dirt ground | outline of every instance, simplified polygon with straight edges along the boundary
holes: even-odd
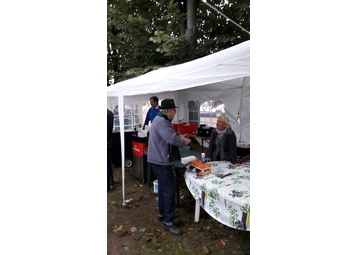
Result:
[[[175,223],[183,233],[183,236],[173,236],[168,232],[163,229],[162,224],[157,218],[158,211],[157,200],[157,194],[153,192],[153,184],[149,190],[147,184],[133,177],[132,168],[126,168],[125,173],[125,198],[127,201],[126,206],[123,206],[121,168],[114,168],[115,186],[112,190],[107,193],[107,254],[113,255],[120,254],[155,254],[159,253],[170,254],[250,254],[250,232],[238,230],[228,227],[216,221],[202,209],[200,211],[200,221],[195,224],[194,219],[195,201],[190,192],[187,188],[182,174],[180,184],[180,208],[175,208],[181,217],[173,222]]]

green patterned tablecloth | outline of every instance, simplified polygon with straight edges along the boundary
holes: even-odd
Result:
[[[219,161],[211,161],[211,174],[200,176],[193,171],[187,170],[184,175],[186,184],[194,198],[198,201],[201,207],[212,217],[223,224],[236,229],[245,230],[250,231],[250,165],[237,167],[229,162]]]

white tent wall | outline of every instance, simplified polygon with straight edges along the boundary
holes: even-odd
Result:
[[[161,100],[172,97],[179,106],[175,120],[182,119],[188,121],[188,100],[197,100],[206,101],[211,100],[222,101],[225,105],[225,115],[229,117],[230,123],[237,137],[238,141],[248,143],[250,142],[250,40],[213,54],[188,62],[178,65],[162,68],[148,73],[107,87],[107,108],[113,111],[113,105],[118,104],[120,127],[122,127],[124,120],[123,112],[125,104],[133,107],[138,102],[149,101],[150,96],[156,96]],[[121,145],[124,149],[124,128],[120,128],[121,132]],[[122,150],[122,169],[124,169],[124,150]],[[123,182],[123,205],[125,204],[124,189],[124,181]],[[237,115],[239,111],[240,117],[240,125],[237,121]],[[122,171],[122,178],[124,179],[124,171]]]
[[[225,83],[225,82],[191,88],[189,89],[178,91],[180,100],[179,103],[179,109],[185,109],[179,112],[179,119],[183,119],[187,121],[189,118],[188,101],[193,100],[207,101],[209,100],[222,101],[225,105],[225,115],[229,118],[230,124],[237,137],[237,141],[248,143],[250,142],[250,92],[250,77],[235,79],[235,85],[230,85],[234,82],[230,80],[230,84]],[[240,110],[240,125],[237,120],[237,115]]]
[[[107,97],[107,108],[113,112],[114,111],[114,107],[118,104],[118,97]]]
[[[250,144],[250,77],[245,77],[243,84],[243,85],[240,89],[241,98],[240,103],[239,113],[240,119],[241,132],[240,136],[237,136],[237,142],[246,143]]]

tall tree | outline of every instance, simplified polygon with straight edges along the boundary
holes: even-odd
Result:
[[[249,39],[249,35],[243,31],[220,14],[210,9],[199,0],[107,0],[107,33],[108,79],[112,79],[116,82],[140,75],[156,68],[181,63],[216,52]],[[250,23],[250,12],[249,0],[226,1],[222,0],[209,0],[206,1],[249,31]]]

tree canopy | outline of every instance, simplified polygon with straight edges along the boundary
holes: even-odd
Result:
[[[250,39],[249,34],[228,20],[222,15],[211,9],[199,0],[107,0],[107,87],[111,79],[116,83],[162,67],[186,62],[232,46]],[[250,31],[250,5],[249,0],[207,0],[208,3],[246,29]]]

